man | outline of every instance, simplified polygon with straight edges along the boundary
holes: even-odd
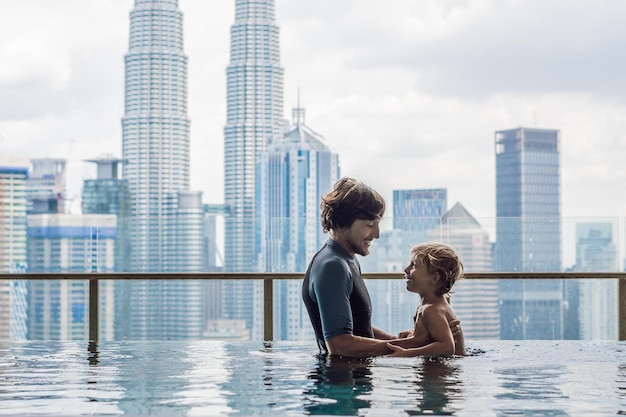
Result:
[[[379,224],[385,212],[385,201],[375,190],[360,181],[345,177],[336,182],[332,190],[321,200],[321,224],[324,231],[329,233],[330,237],[325,244],[312,259],[306,272],[302,290],[302,296],[315,332],[320,353],[357,358],[381,355],[391,353],[386,341],[394,340],[394,344],[407,348],[416,347],[426,343],[430,340],[419,341],[404,331],[402,335],[403,340],[371,326],[371,301],[361,273],[359,262],[355,255],[367,256],[372,241],[379,238]],[[458,320],[449,324],[454,331],[458,324]]]

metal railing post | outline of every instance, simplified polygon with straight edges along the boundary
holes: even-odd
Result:
[[[99,307],[98,303],[99,295],[99,280],[96,278],[90,278],[89,281],[89,342],[98,342],[99,338]]]
[[[273,341],[273,278],[265,278],[264,281],[264,341]]]

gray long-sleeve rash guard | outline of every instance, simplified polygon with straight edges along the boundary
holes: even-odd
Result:
[[[342,334],[352,334],[364,337],[373,337],[373,332],[371,324],[371,300],[360,271],[360,266],[356,257],[348,255],[342,247],[331,238],[326,243],[314,257],[311,262],[305,275],[302,291],[302,296],[315,332],[318,345],[321,353],[326,354],[327,350],[325,341]]]

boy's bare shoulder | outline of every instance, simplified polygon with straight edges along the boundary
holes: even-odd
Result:
[[[450,305],[442,298],[442,301],[428,304],[423,306],[422,311],[422,315],[428,310],[432,313],[440,315],[444,315],[448,320],[456,319],[456,315]]]

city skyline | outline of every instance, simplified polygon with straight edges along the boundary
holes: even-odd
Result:
[[[130,25],[128,49],[123,58],[125,64],[124,91],[124,110],[117,122],[121,133],[121,141],[116,137],[108,140],[106,151],[84,156],[81,161],[86,162],[105,154],[117,159],[114,143],[122,142],[121,158],[124,175],[121,180],[128,183],[131,197],[132,257],[131,272],[200,272],[205,264],[202,259],[205,240],[203,221],[206,208],[210,203],[222,203],[226,215],[224,219],[224,268],[225,272],[252,271],[274,258],[271,249],[265,258],[257,257],[264,242],[262,232],[267,225],[258,221],[263,206],[268,207],[279,201],[268,192],[266,200],[260,198],[262,188],[270,191],[272,183],[284,186],[283,181],[272,181],[272,175],[260,176],[259,172],[269,172],[278,166],[267,165],[267,171],[263,171],[259,158],[271,141],[287,124],[284,112],[289,106],[284,90],[289,90],[282,76],[290,68],[281,62],[280,45],[284,42],[293,44],[292,36],[279,37],[280,18],[274,19],[274,0],[236,0],[235,20],[230,29],[230,57],[221,78],[225,88],[226,118],[222,120],[223,142],[214,137],[205,138],[212,157],[197,165],[207,172],[215,167],[213,154],[222,156],[223,196],[216,196],[212,193],[220,186],[215,186],[208,190],[201,185],[196,192],[192,180],[193,165],[190,129],[192,125],[187,109],[188,75],[188,54],[183,46],[183,32],[187,33],[189,24],[183,25],[183,15],[190,16],[182,0],[133,0],[134,6],[129,13]],[[448,188],[462,189],[459,199],[451,193],[450,203],[469,205],[469,211],[462,206],[463,218],[472,219],[472,223],[480,224],[468,211],[476,212],[494,194],[497,201],[496,214],[503,217],[495,219],[497,234],[495,248],[513,251],[517,248],[500,233],[501,223],[520,217],[523,225],[526,217],[532,217],[532,221],[546,214],[553,217],[567,214],[560,210],[560,184],[557,188],[558,202],[553,204],[552,182],[536,181],[539,177],[561,183],[561,169],[551,169],[556,165],[561,166],[559,151],[549,157],[550,164],[545,165],[546,159],[523,158],[521,173],[527,170],[535,177],[522,176],[521,184],[534,184],[533,193],[522,193],[522,206],[533,210],[502,211],[501,197],[503,188],[507,194],[515,194],[516,188],[504,172],[510,173],[518,169],[502,170],[501,149],[507,149],[514,153],[520,149],[545,150],[547,145],[539,140],[548,133],[555,132],[556,146],[549,146],[560,151],[566,138],[561,136],[561,125],[552,126],[558,130],[547,129],[544,125],[537,127],[537,115],[533,108],[533,122],[516,129],[507,119],[506,131],[493,129],[494,120],[504,121],[500,114],[492,120],[478,118],[476,124],[464,123],[465,131],[458,131],[454,139],[472,136],[475,129],[490,128],[491,142],[495,133],[496,172],[489,174],[488,165],[480,162],[487,160],[483,149],[471,140],[453,149],[445,138],[455,129],[448,129],[449,122],[468,115],[458,116],[454,110],[468,91],[463,91],[451,101],[445,94],[446,87],[436,85],[436,76],[423,85],[419,80],[420,76],[428,77],[427,72],[410,74],[396,61],[403,44],[386,44],[385,52],[389,60],[382,64],[372,58],[382,51],[377,48],[376,35],[359,36],[364,40],[374,41],[371,54],[354,52],[344,69],[349,73],[356,70],[369,74],[366,87],[357,80],[356,84],[342,85],[335,93],[340,96],[347,91],[345,98],[340,99],[345,107],[325,107],[324,102],[337,103],[332,95],[325,98],[316,88],[312,90],[314,99],[321,112],[313,112],[320,121],[322,133],[327,126],[338,128],[334,136],[328,139],[328,153],[337,156],[350,156],[347,169],[343,166],[340,174],[359,178],[381,191],[391,206],[389,191],[393,192],[393,210],[388,211],[387,217],[394,217],[393,231],[407,228],[394,224],[403,215],[395,210],[402,205],[395,195],[402,191],[421,190],[428,192],[438,190],[444,198],[441,209],[445,210],[448,202]],[[203,284],[194,281],[192,290],[173,281],[155,284],[147,280],[132,282],[130,303],[133,307],[129,322],[133,323],[129,336],[146,339],[157,338],[195,338],[204,333],[202,319],[209,317],[201,310],[208,294],[203,294]],[[221,301],[223,318],[244,319],[253,339],[260,339],[262,334],[260,281],[250,285],[241,281],[225,283]],[[73,138],[67,144],[68,150],[56,157],[38,157],[40,162],[46,164],[50,162],[62,164],[67,176],[70,202],[59,198],[65,192],[66,176],[61,176],[62,184],[51,183],[48,174],[41,177],[43,185],[55,185],[54,192],[47,191],[42,200],[31,199],[36,209],[41,201],[54,216],[65,216],[69,219],[84,217],[63,213],[62,207],[72,207],[78,194],[72,182],[87,180],[94,176],[73,173],[71,167],[74,149],[84,147],[84,141]],[[549,229],[550,242],[531,236],[533,250],[523,253],[522,259],[532,259],[538,266],[537,270],[561,271],[561,241],[569,238],[562,235],[559,218],[558,227]],[[37,271],[36,263],[43,259],[39,269],[43,269],[48,259],[39,255],[48,239],[45,232],[39,240],[34,238],[29,241],[29,264]],[[521,147],[515,147],[512,140],[503,142],[499,139],[505,132],[532,131],[538,141],[524,142]],[[507,317],[503,326],[504,338],[527,338],[526,329],[519,336],[515,323],[519,314]],[[300,252],[288,252],[286,260],[278,263],[281,269],[284,264],[288,270],[303,270],[295,266],[297,260],[302,263],[307,260],[298,258]],[[298,339],[302,325],[293,323],[291,317],[278,326]],[[564,338],[564,325],[545,322],[546,330],[551,337]],[[480,229],[479,234],[484,256],[492,250],[488,231]],[[307,106],[306,93],[302,95],[304,104],[301,108],[301,83],[298,79],[296,114],[304,115],[303,108]],[[86,304],[76,301],[72,305],[73,323],[84,319],[84,309],[73,307]],[[419,7],[406,3],[407,10],[416,13],[417,18],[428,16],[428,8]],[[326,69],[324,60],[320,66],[315,59],[308,63],[319,70],[312,73],[317,77],[324,77]],[[299,297],[280,297],[282,305],[301,307]],[[559,306],[564,305],[561,298],[565,291],[557,281],[555,301]],[[296,178],[295,170],[288,176],[277,168],[273,179]],[[283,288],[286,294],[298,294],[297,282]],[[512,264],[501,271],[536,270]],[[450,10],[440,10],[447,19],[459,11],[453,6]],[[498,186],[492,193],[485,185],[492,177]],[[31,148],[24,151],[9,150],[10,155],[26,154],[32,158]],[[5,124],[0,124],[0,145],[8,143],[2,129]],[[543,254],[547,260],[558,262],[554,268],[534,254]],[[42,298],[46,291],[29,290],[36,299]],[[268,224],[280,216],[267,210]],[[40,219],[34,212],[28,218],[29,226]],[[527,235],[522,227],[522,232],[508,233],[524,240]],[[302,232],[287,235],[289,242],[295,242]],[[88,91],[98,92],[100,87],[93,83],[86,86]],[[292,199],[284,206],[290,209],[299,207]],[[545,334],[538,331],[529,338],[546,338]],[[374,33],[384,28],[370,21]],[[216,184],[218,176],[209,176],[207,183]],[[503,100],[500,109],[507,109],[512,103]],[[468,9],[480,6],[481,2],[469,2]],[[87,247],[93,235],[90,231],[83,246]],[[113,255],[114,238],[110,235],[110,252]],[[87,109],[82,109],[86,120],[92,116]],[[515,67],[521,75],[525,72],[522,64]],[[407,92],[401,91],[398,81],[403,82]],[[376,123],[386,118],[394,124]],[[307,214],[307,219],[319,219],[319,212],[317,216]],[[115,257],[99,255],[113,263]],[[573,218],[567,221],[571,235]],[[313,234],[314,225],[312,221],[307,230]],[[20,100],[24,97],[19,96],[17,109],[5,112],[19,111]],[[59,257],[59,270],[63,269],[63,259]],[[505,299],[516,305],[517,300],[509,297]],[[586,165],[581,165],[577,171],[585,172]],[[209,76],[203,82],[213,82],[214,77]],[[267,234],[265,241],[272,242],[272,235]],[[302,186],[288,186],[301,192]],[[282,321],[290,314],[279,314]],[[85,332],[82,324],[75,331]],[[92,150],[98,149],[95,137]],[[591,176],[589,180],[597,183],[597,177]],[[423,183],[432,180],[443,181],[439,183]],[[63,245],[68,243],[52,235]],[[339,174],[337,161],[334,165],[337,170],[335,179]],[[388,165],[389,160],[395,160],[394,166]],[[71,84],[75,81],[71,76],[67,82]],[[412,103],[412,95],[416,95],[417,101]],[[85,266],[80,264],[77,270],[84,270]],[[51,135],[57,134],[58,130],[50,130]],[[90,50],[97,56],[99,49]],[[343,23],[329,18],[331,23]],[[310,47],[315,51],[316,44],[311,43]],[[509,4],[505,7],[515,8],[515,4]],[[41,214],[42,222],[48,214]],[[221,142],[223,154],[218,151]],[[34,175],[28,181],[34,184]],[[72,290],[67,286],[60,291]],[[69,168],[65,170],[65,157]],[[559,316],[559,311],[555,311],[554,317]],[[315,208],[315,202],[307,205]],[[312,241],[306,238],[307,246]],[[55,260],[56,252],[50,255]],[[585,201],[593,200],[589,195]],[[75,99],[83,94],[76,93]],[[444,94],[438,97],[436,91]],[[546,290],[542,283],[540,290]],[[444,102],[438,104],[436,98]],[[473,245],[476,240],[468,240]],[[492,141],[490,151],[494,150]],[[409,233],[408,238],[415,240]],[[20,88],[19,82],[14,88]],[[493,227],[493,221],[487,225]],[[274,291],[275,296],[281,291]]]
[[[331,149],[342,156],[342,174],[358,177],[378,189],[389,202],[392,189],[447,187],[450,205],[460,200],[477,219],[495,216],[495,161],[493,157],[493,131],[519,126],[553,128],[562,131],[563,217],[626,216],[626,197],[615,191],[626,178],[622,135],[626,128],[626,102],[618,69],[622,67],[620,49],[626,38],[619,17],[626,5],[604,1],[587,8],[556,0],[529,3],[472,1],[459,5],[443,2],[411,2],[398,0],[390,4],[334,3],[325,0],[309,4],[291,4],[284,0],[276,0],[277,21],[281,29],[281,63],[285,70],[285,110],[292,108],[299,85],[310,123],[323,133]],[[86,1],[45,2],[26,0],[0,13],[0,54],[6,64],[0,76],[0,150],[10,153],[28,153],[32,157],[68,157],[69,197],[79,196],[83,177],[96,177],[92,167],[82,161],[108,152],[120,156],[120,121],[123,115],[123,55],[127,51],[128,15],[134,3],[130,0],[106,4]],[[185,52],[189,57],[189,113],[191,120],[191,189],[203,190],[206,203],[223,202],[223,131],[226,102],[224,79],[228,58],[229,29],[234,11],[234,1],[217,4],[180,0],[185,19]],[[385,19],[377,19],[385,6]]]

